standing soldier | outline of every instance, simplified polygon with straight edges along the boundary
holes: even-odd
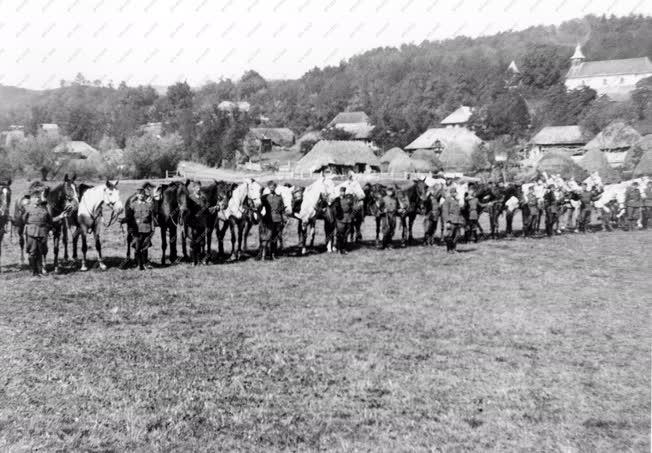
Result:
[[[392,241],[395,233],[396,221],[396,214],[398,210],[398,202],[395,196],[394,190],[391,186],[386,189],[386,194],[382,200],[382,233],[383,235],[381,249],[392,248]]]
[[[526,221],[526,225],[524,230],[524,236],[529,236],[533,237],[537,233],[536,228],[538,223],[538,219],[540,214],[539,207],[539,201],[536,195],[534,190],[534,186],[530,186],[528,192],[526,196],[526,202],[528,210],[528,215]]]
[[[466,197],[466,201],[468,208],[468,228],[466,234],[467,239],[470,239],[471,235],[473,235],[474,244],[478,242],[478,230],[482,231],[482,230],[479,224],[479,215],[480,203],[475,191],[475,187],[471,187]]]
[[[585,181],[582,185],[582,190],[580,194],[580,206],[579,213],[577,221],[579,231],[584,233],[591,223],[592,203],[594,200],[594,195],[593,191],[588,189],[588,185]]]
[[[550,237],[554,234],[556,225],[558,224],[561,207],[560,205],[561,201],[561,192],[552,185],[549,185],[547,190],[544,195],[544,206],[546,217],[546,221],[545,225],[546,235]]]
[[[64,211],[58,216],[53,219],[50,214],[47,208],[47,202],[45,198],[45,188],[39,184],[32,187],[30,193],[30,201],[25,207],[22,220],[25,225],[26,245],[27,251],[29,255],[29,264],[34,276],[47,275],[47,271],[43,262],[44,258],[47,253],[47,240],[49,231],[51,230],[54,222],[59,221],[67,215],[68,211]]]
[[[352,194],[348,194],[345,187],[340,187],[339,201],[336,205],[337,210],[336,213],[337,245],[340,254],[347,254],[346,245],[346,240],[349,233],[353,218],[354,198]]]
[[[437,184],[428,190],[426,197],[426,212],[424,218],[424,245],[433,245],[435,241],[435,235],[439,218],[441,212],[439,202],[442,196],[442,190],[441,185]]]
[[[652,217],[652,179],[647,184],[644,191],[645,197],[642,204],[643,205],[642,210],[642,225],[644,229],[647,229],[649,221]]]
[[[259,260],[273,260],[277,252],[277,245],[283,230],[284,214],[285,208],[282,197],[276,193],[277,184],[272,181],[268,184],[268,189],[262,199],[262,205],[265,211],[262,217],[259,229],[260,243],[260,249],[258,257]]]
[[[448,253],[455,253],[460,229],[462,222],[459,203],[456,197],[457,193],[455,187],[451,187],[441,208],[442,210],[442,221],[445,226],[445,240]]]
[[[626,190],[625,199],[626,213],[628,224],[628,228],[631,232],[635,230],[640,217],[642,201],[641,193],[640,192],[638,182],[634,181]]]
[[[151,269],[148,259],[147,249],[151,246],[151,238],[154,231],[153,224],[153,207],[151,199],[147,197],[147,187],[143,186],[137,190],[136,197],[132,205],[134,225],[133,226],[133,245],[136,262],[140,270]]]

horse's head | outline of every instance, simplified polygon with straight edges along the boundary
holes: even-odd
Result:
[[[63,190],[63,195],[65,206],[66,208],[74,210],[78,208],[80,200],[79,192],[75,182],[76,180],[76,174],[71,178],[66,174],[65,174],[62,186]]]
[[[117,213],[121,212],[124,208],[120,199],[120,195],[119,191],[117,187],[120,180],[113,182],[107,179],[103,188],[103,200],[104,204]]]
[[[11,179],[7,180],[9,181],[4,181],[0,183],[0,217],[3,217],[9,213],[11,201]]]
[[[283,201],[285,209],[285,214],[289,216],[293,215],[293,187],[280,186],[275,190],[281,197]]]

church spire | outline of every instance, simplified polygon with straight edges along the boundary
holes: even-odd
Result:
[[[585,57],[581,49],[581,47],[580,43],[578,43],[575,49],[574,53],[571,57],[571,61],[573,65],[579,64],[583,62],[585,59]]]

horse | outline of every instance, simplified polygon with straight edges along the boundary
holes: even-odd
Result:
[[[341,187],[345,187],[347,194],[353,194],[355,198],[351,227],[349,233],[349,242],[358,242],[362,241],[362,225],[364,221],[365,213],[365,199],[366,195],[359,182],[351,178],[349,180],[345,181],[334,188],[333,196],[339,196],[339,191]]]
[[[5,233],[5,227],[11,220],[10,214],[11,198],[12,193],[11,190],[11,179],[0,182],[0,273],[2,270],[1,262],[2,250],[2,243]]]
[[[381,184],[376,183],[376,184],[367,183],[363,188],[365,194],[364,205],[364,211],[365,215],[372,216],[375,218],[376,232],[375,243],[376,247],[380,247],[380,236],[382,215],[383,213],[382,209],[383,203],[382,199],[386,194],[386,188]]]
[[[398,212],[398,216],[400,219],[402,228],[401,245],[403,247],[413,243],[413,228],[414,222],[418,213],[423,211],[423,206],[427,196],[427,186],[423,180],[415,180],[410,186],[403,188],[396,187],[395,191],[399,207]]]
[[[223,237],[220,236],[219,217],[219,212],[225,210],[232,195],[233,191],[237,186],[236,184],[224,181],[218,181],[214,180],[213,183],[208,186],[201,187],[200,191],[203,193],[207,200],[208,206],[206,213],[207,218],[206,247],[206,252],[210,258],[212,251],[212,236],[214,230],[218,243],[218,253],[220,256],[224,254],[223,245]]]
[[[284,205],[285,211],[285,215],[287,219],[295,217],[295,207],[294,198],[295,190],[294,186],[278,185],[275,192],[282,198]],[[283,230],[280,231],[278,238],[279,242],[276,247],[277,253],[281,253],[284,247],[283,238]],[[286,226],[284,224],[283,228]]]
[[[186,239],[190,239],[190,249],[191,261],[195,267],[199,263],[199,259],[206,242],[206,234],[208,230],[208,217],[209,206],[207,197],[201,190],[201,185],[199,182],[187,180],[182,189],[185,193],[187,201],[187,208],[182,217],[185,234]],[[208,265],[209,253],[204,253],[203,263]]]
[[[243,240],[253,224],[257,222],[257,216],[262,203],[261,199],[262,187],[258,182],[252,179],[249,179],[234,188],[225,210],[220,210],[218,216],[224,223],[219,235],[222,242],[227,228],[229,228],[231,233],[231,251],[229,258],[235,256],[236,260],[240,259],[243,248],[242,245]],[[237,230],[237,249],[236,246],[236,228]],[[246,241],[244,248],[246,251]]]
[[[498,234],[500,216],[504,208],[504,204],[505,200],[503,194],[503,190],[491,182],[488,184],[480,184],[476,185],[476,191],[477,197],[480,203],[479,210],[479,216],[486,212],[489,218],[490,230],[490,238],[495,239]]]
[[[68,230],[70,229],[69,220],[70,215],[78,209],[79,203],[79,195],[78,188],[75,182],[76,176],[70,179],[67,173],[62,183],[52,188],[48,187],[44,187],[44,197],[46,201],[48,210],[51,216],[56,217],[67,211],[68,215],[63,221],[54,223],[52,228],[54,263],[54,271],[59,272],[59,242],[63,237],[64,249],[64,261],[68,261]],[[25,225],[23,219],[26,204],[29,202],[29,195],[25,195],[15,203],[13,222],[14,230],[19,237],[19,243],[21,258],[21,264],[24,264],[24,252],[25,238],[24,233]]]
[[[301,250],[301,255],[305,255],[307,251],[306,245],[308,236],[311,236],[310,246],[314,247],[314,241],[316,222],[318,218],[323,218],[323,210],[327,205],[330,195],[333,191],[333,181],[322,176],[303,190],[301,201],[301,205],[299,211],[295,216],[299,221],[298,230],[299,228],[299,238]]]
[[[104,264],[101,249],[101,239],[102,227],[108,228],[117,218],[123,207],[117,187],[119,181],[111,182],[108,180],[103,184],[96,186],[87,187],[81,195],[81,199],[76,217],[78,226],[73,237],[73,259],[76,259],[76,245],[78,237],[81,235],[82,241],[82,261],[80,271],[88,271],[86,263],[87,243],[87,234],[92,231],[95,238],[95,246],[98,256],[98,262],[101,270],[106,270],[106,265]],[[107,225],[103,226],[103,208],[105,205],[111,209],[111,216]]]

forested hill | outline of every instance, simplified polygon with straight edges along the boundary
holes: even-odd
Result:
[[[519,96],[527,101],[531,113],[538,108],[529,126],[562,121],[578,121],[581,112],[596,100],[588,93],[578,96],[579,108],[573,107],[575,117],[545,110],[554,103],[558,104],[564,78],[574,46],[580,41],[588,60],[648,56],[652,58],[652,18],[643,16],[607,17],[586,16],[557,26],[541,26],[476,38],[460,37],[447,40],[374,49],[353,57],[337,66],[311,69],[298,80],[266,81],[254,71],[249,71],[238,81],[225,80],[210,83],[191,92],[183,88],[169,91],[173,96],[160,96],[152,88],[100,87],[81,78],[68,86],[44,92],[36,92],[0,87],[0,127],[10,123],[34,124],[38,122],[57,122],[74,138],[96,143],[104,134],[111,134],[121,144],[135,126],[128,122],[164,121],[174,116],[176,125],[189,137],[191,127],[204,110],[222,100],[237,99],[249,101],[253,107],[250,118],[268,117],[272,125],[292,127],[297,133],[324,127],[337,112],[344,110],[365,110],[378,127],[374,136],[382,146],[404,145],[428,127],[433,125],[461,104],[478,107],[490,105],[505,94],[506,68],[513,59],[522,73]],[[184,115],[171,114],[170,109],[187,111]]]

